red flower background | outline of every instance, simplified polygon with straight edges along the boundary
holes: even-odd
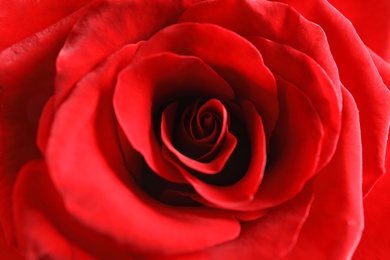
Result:
[[[1,253],[7,257],[83,259],[98,258],[116,259],[133,258],[290,259],[385,259],[389,257],[389,196],[390,178],[384,174],[389,165],[387,144],[390,112],[390,47],[390,2],[286,1],[74,1],[60,2],[53,0],[27,3],[2,1],[0,13],[0,73],[1,171],[0,175]]]

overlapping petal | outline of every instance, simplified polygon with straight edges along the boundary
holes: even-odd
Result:
[[[240,229],[240,225],[234,218],[206,209],[189,208],[178,211],[175,207],[168,206],[156,201],[144,193],[131,176],[125,164],[122,154],[119,134],[116,125],[116,119],[112,100],[117,79],[118,70],[127,65],[133,51],[130,45],[123,48],[104,63],[86,76],[79,82],[72,93],[56,112],[47,149],[48,170],[55,186],[63,198],[65,207],[70,214],[84,225],[94,230],[102,236],[107,237],[124,246],[129,252],[138,253],[175,254],[205,248],[236,238]],[[170,234],[170,239],[166,239],[166,234]]]
[[[153,122],[160,119],[161,116],[158,111],[169,104],[182,98],[197,96],[208,98],[216,98],[222,101],[226,101],[234,98],[234,93],[228,84],[220,77],[206,64],[198,58],[190,56],[181,56],[170,53],[163,53],[154,56],[139,60],[135,60],[120,75],[115,91],[114,104],[117,117],[120,124],[131,145],[142,154],[149,167],[157,174],[166,179],[175,182],[186,182],[174,166],[163,158],[159,141],[159,136],[154,127]],[[134,127],[136,123],[138,127]]]
[[[358,111],[352,97],[349,92],[343,89],[343,103],[342,126],[341,134],[335,155],[327,167],[323,169],[320,173],[313,178],[314,201],[307,219],[301,231],[296,245],[291,253],[285,259],[299,259],[303,258],[320,259],[349,259],[352,255],[357,245],[362,233],[363,227],[362,182],[362,161],[360,131],[358,116]]]
[[[264,64],[260,53],[246,40],[235,33],[224,28],[211,24],[183,23],[168,27],[160,31],[147,41],[137,54],[136,58],[156,54],[167,51],[182,55],[195,56],[201,59],[217,72],[219,75],[227,81],[233,90],[237,98],[247,99],[252,101],[262,118],[266,135],[268,138],[276,122],[278,114],[277,92],[274,79],[272,74]]]
[[[159,0],[151,2],[149,1],[117,1],[110,0],[98,2],[95,6],[88,14],[76,24],[69,36],[57,59],[56,96],[56,105],[59,105],[71,91],[74,85],[96,65],[108,56],[125,45],[145,40],[162,28],[176,22],[180,13],[193,1],[169,1]]]
[[[386,145],[386,139],[389,131],[388,124],[390,116],[388,112],[390,109],[390,93],[384,84],[372,60],[366,47],[362,42],[350,22],[332,6],[327,1],[321,0],[311,1],[311,5],[303,5],[301,1],[289,0],[284,1],[292,6],[308,19],[320,25],[325,32],[334,58],[337,63],[341,81],[343,84],[353,96],[359,110],[359,116],[361,123],[361,130],[363,150],[363,188],[365,194],[369,191],[384,172],[384,160]]]
[[[40,157],[35,138],[38,123],[42,109],[46,101],[53,92],[55,59],[69,32],[74,24],[88,9],[84,8],[40,32],[0,52],[0,162],[0,199],[0,212],[3,229],[7,241],[11,243],[13,230],[11,207],[11,191],[18,172],[27,161]]]

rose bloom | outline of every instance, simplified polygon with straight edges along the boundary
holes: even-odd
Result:
[[[0,20],[0,161],[1,259],[389,259],[390,177],[385,175],[390,111],[390,37],[390,2],[386,0],[368,1],[285,0],[277,1],[251,0],[175,0],[45,1],[1,1]]]

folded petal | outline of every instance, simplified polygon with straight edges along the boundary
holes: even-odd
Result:
[[[363,42],[372,49],[379,55],[388,62],[390,62],[390,20],[388,19],[390,16],[390,2],[386,0],[378,0],[369,2],[362,0],[349,1],[335,0],[328,1],[349,20],[353,25]]]
[[[53,92],[55,68],[55,59],[69,32],[74,24],[88,8],[84,8],[40,32],[0,52],[0,135],[0,213],[6,239],[11,243],[13,226],[10,200],[12,189],[17,173],[26,162],[40,156],[35,140],[38,122],[45,102]]]
[[[214,98],[224,101],[232,99],[235,95],[229,85],[214,71],[200,59],[192,56],[181,56],[170,53],[163,53],[143,59],[139,59],[132,62],[119,76],[118,83],[115,90],[114,103],[116,114],[119,123],[132,146],[136,150],[142,154],[147,164],[155,173],[168,180],[175,182],[186,182],[174,166],[163,158],[159,141],[160,136],[153,123],[161,120],[159,111],[172,102],[176,102],[182,98],[194,97]]]
[[[0,35],[2,35],[2,39],[0,43],[0,50],[4,49],[37,33],[57,22],[65,18],[84,6],[88,4],[91,0],[73,0],[64,2],[55,0],[44,1],[46,2],[34,1],[1,1],[0,18],[1,16],[0,25]]]
[[[296,245],[286,259],[300,259],[304,258],[317,259],[349,259],[352,255],[360,239],[364,224],[363,217],[362,192],[361,186],[362,166],[362,161],[360,131],[358,116],[358,111],[351,95],[345,90],[343,90],[343,103],[342,126],[341,134],[335,155],[327,167],[326,167],[313,178],[314,201],[307,219],[301,231]]]
[[[313,199],[313,195],[309,187],[293,199],[267,213],[267,214],[256,220],[242,223],[242,231],[239,237],[234,240],[212,248],[191,254],[180,256],[174,259],[266,259],[279,259],[285,255],[293,248],[302,227],[309,213]]]
[[[211,24],[183,23],[171,26],[160,31],[147,41],[140,50],[135,58],[156,54],[163,52],[172,52],[180,55],[193,56],[199,57],[229,83],[237,98],[250,100],[255,106],[262,118],[267,138],[269,136],[275,124],[278,114],[278,107],[275,81],[272,74],[264,64],[260,54],[248,41],[237,34],[224,28]]]
[[[127,46],[87,75],[76,85],[74,90],[64,103],[60,107],[56,113],[47,147],[47,158],[49,173],[57,190],[64,201],[64,205],[70,215],[95,232],[121,245],[129,252],[143,254],[147,253],[164,254],[184,253],[190,251],[198,250],[234,239],[240,231],[240,225],[233,217],[220,214],[214,210],[203,208],[185,208],[179,211],[174,207],[163,204],[148,196],[138,185],[131,176],[131,169],[125,163],[122,153],[113,102],[113,98],[118,72],[131,58],[131,46]],[[134,87],[129,95],[125,95],[126,100],[136,96],[137,91]],[[132,85],[130,80],[130,84],[121,87],[131,89]],[[149,79],[154,79],[151,74]]]
[[[361,129],[363,153],[363,189],[365,194],[369,191],[384,172],[384,160],[386,145],[386,140],[389,128],[390,112],[390,93],[384,84],[372,60],[366,47],[361,40],[350,22],[332,6],[325,0],[319,0],[311,1],[307,4],[301,1],[291,0],[284,1],[297,9],[300,13],[308,19],[320,25],[326,34],[332,54],[337,64],[341,81],[345,87],[352,95],[356,103],[359,110],[359,116],[361,124]]]
[[[110,1],[99,1],[91,11],[76,24],[69,36],[57,59],[56,98],[56,105],[60,104],[66,97],[72,89],[75,83],[90,71],[96,65],[108,56],[127,44],[133,44],[148,38],[162,28],[175,22],[180,14],[191,1],[168,1],[160,0],[151,2],[147,1]]]

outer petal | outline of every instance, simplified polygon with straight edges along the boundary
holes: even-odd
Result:
[[[358,111],[351,95],[345,89],[343,92],[343,105],[342,128],[338,146],[335,154],[328,166],[313,178],[313,187],[315,199],[311,209],[310,214],[303,227],[296,245],[292,252],[285,259],[349,259],[352,255],[359,241],[363,227],[363,212],[361,182],[362,167],[361,146],[358,116]]]
[[[65,207],[71,215],[85,225],[103,236],[113,240],[131,252],[143,254],[150,253],[171,254],[203,249],[233,239],[238,235],[240,228],[239,223],[233,218],[208,209],[198,208],[189,208],[178,211],[177,208],[159,203],[144,193],[134,181],[130,174],[133,169],[127,169],[120,148],[119,138],[116,126],[116,120],[112,102],[118,72],[131,58],[128,45],[90,73],[79,82],[72,93],[57,111],[47,149],[47,159],[49,172],[54,184],[64,200]]]
[[[246,222],[242,223],[242,232],[238,238],[230,242],[209,249],[175,258],[173,259],[230,259],[234,260],[243,259],[279,259],[291,250],[295,243],[301,228],[309,213],[313,199],[310,187],[308,187],[292,200],[274,209],[265,215],[254,221]]]
[[[71,217],[66,210],[60,196],[55,189],[49,177],[44,160],[30,161],[21,171],[20,175],[16,184],[13,198],[14,202],[15,219],[20,251],[29,259],[40,259],[44,258],[55,259],[95,259],[99,257],[107,258],[112,257],[119,259],[124,259],[126,255],[121,248],[104,238],[99,237],[94,231],[87,230]]]
[[[249,100],[253,103],[261,116],[263,121],[266,136],[270,136],[276,122],[278,114],[278,108],[276,87],[274,78],[272,74],[264,64],[261,54],[248,41],[237,34],[224,28],[211,24],[183,23],[171,26],[159,32],[146,42],[137,54],[135,58],[150,55],[155,55],[162,52],[172,52],[180,55],[195,56],[203,60],[225,80],[229,83],[237,98]]]
[[[390,151],[388,148],[387,167],[388,171],[378,182],[374,188],[365,198],[363,202],[364,206],[365,225],[362,238],[354,255],[353,259],[357,260],[372,259],[390,259],[390,253],[389,249],[390,241],[390,225],[389,221],[390,211],[390,188]],[[387,145],[390,145],[389,141]]]
[[[339,135],[341,122],[341,104],[336,94],[337,89],[323,69],[313,59],[301,52],[286,45],[276,43],[260,37],[247,37],[259,50],[262,54],[266,64],[274,74],[278,75],[285,80],[293,84],[308,97],[320,117],[324,132],[324,139],[320,156],[318,168],[321,169],[328,163],[333,154],[336,147]]]
[[[48,27],[69,15],[73,12],[81,8],[92,0],[82,0],[60,1],[56,0],[38,1],[14,1],[0,0],[0,33],[1,37],[0,46],[0,50],[4,49]]]
[[[309,99],[293,85],[277,77],[278,87],[279,92],[280,114],[279,120],[275,128],[270,143],[270,151],[267,156],[267,164],[265,170],[264,177],[260,186],[252,201],[246,204],[238,206],[240,210],[248,210],[250,211],[274,207],[292,198],[302,190],[305,185],[317,172],[318,158],[321,148],[323,137],[323,132],[320,118],[314,108]]]
[[[0,52],[0,170],[0,210],[1,220],[6,238],[11,239],[11,230],[13,226],[10,222],[11,215],[10,196],[14,181],[18,171],[28,161],[39,156],[35,141],[36,130],[41,111],[46,101],[53,91],[55,67],[55,59],[71,28],[74,24],[87,9],[85,7],[67,18],[7,49]]]
[[[169,1],[161,0],[153,1],[122,1],[108,0],[101,3],[78,23],[72,31],[58,57],[57,63],[56,94],[56,103],[57,105],[64,100],[71,90],[76,82],[90,71],[93,67],[115,51],[127,44],[135,43],[146,39],[165,26],[175,23],[182,11],[192,2],[191,0]]]
[[[370,2],[363,0],[346,1],[340,0],[329,0],[330,3],[347,18],[351,21],[354,27],[364,43],[372,49],[383,58],[389,62],[390,62],[390,18],[390,1],[384,0],[375,0]]]
[[[16,252],[16,250],[11,247],[5,240],[4,234],[3,233],[1,229],[0,231],[0,254],[4,259],[11,260],[21,260],[23,259],[21,255]]]
[[[196,96],[215,98],[225,101],[233,98],[234,94],[229,85],[201,60],[192,56],[181,56],[170,53],[160,53],[160,54],[133,62],[124,70],[119,77],[115,92],[114,101],[115,110],[120,125],[133,147],[142,154],[149,167],[156,173],[168,180],[175,182],[185,182],[183,177],[177,171],[173,166],[162,157],[160,145],[153,124],[155,117],[159,117],[158,110],[171,103],[187,97]],[[137,123],[137,127],[133,126]]]
[[[371,58],[367,49],[348,20],[344,17],[325,0],[317,0],[303,3],[302,1],[290,0],[285,0],[285,2],[293,6],[308,19],[318,24],[324,29],[334,58],[338,66],[341,81],[355,99],[359,112],[361,127],[363,154],[363,187],[364,193],[367,193],[373,186],[378,179],[384,172],[384,160],[386,144],[386,139],[388,134],[390,115],[390,93],[384,84]]]

